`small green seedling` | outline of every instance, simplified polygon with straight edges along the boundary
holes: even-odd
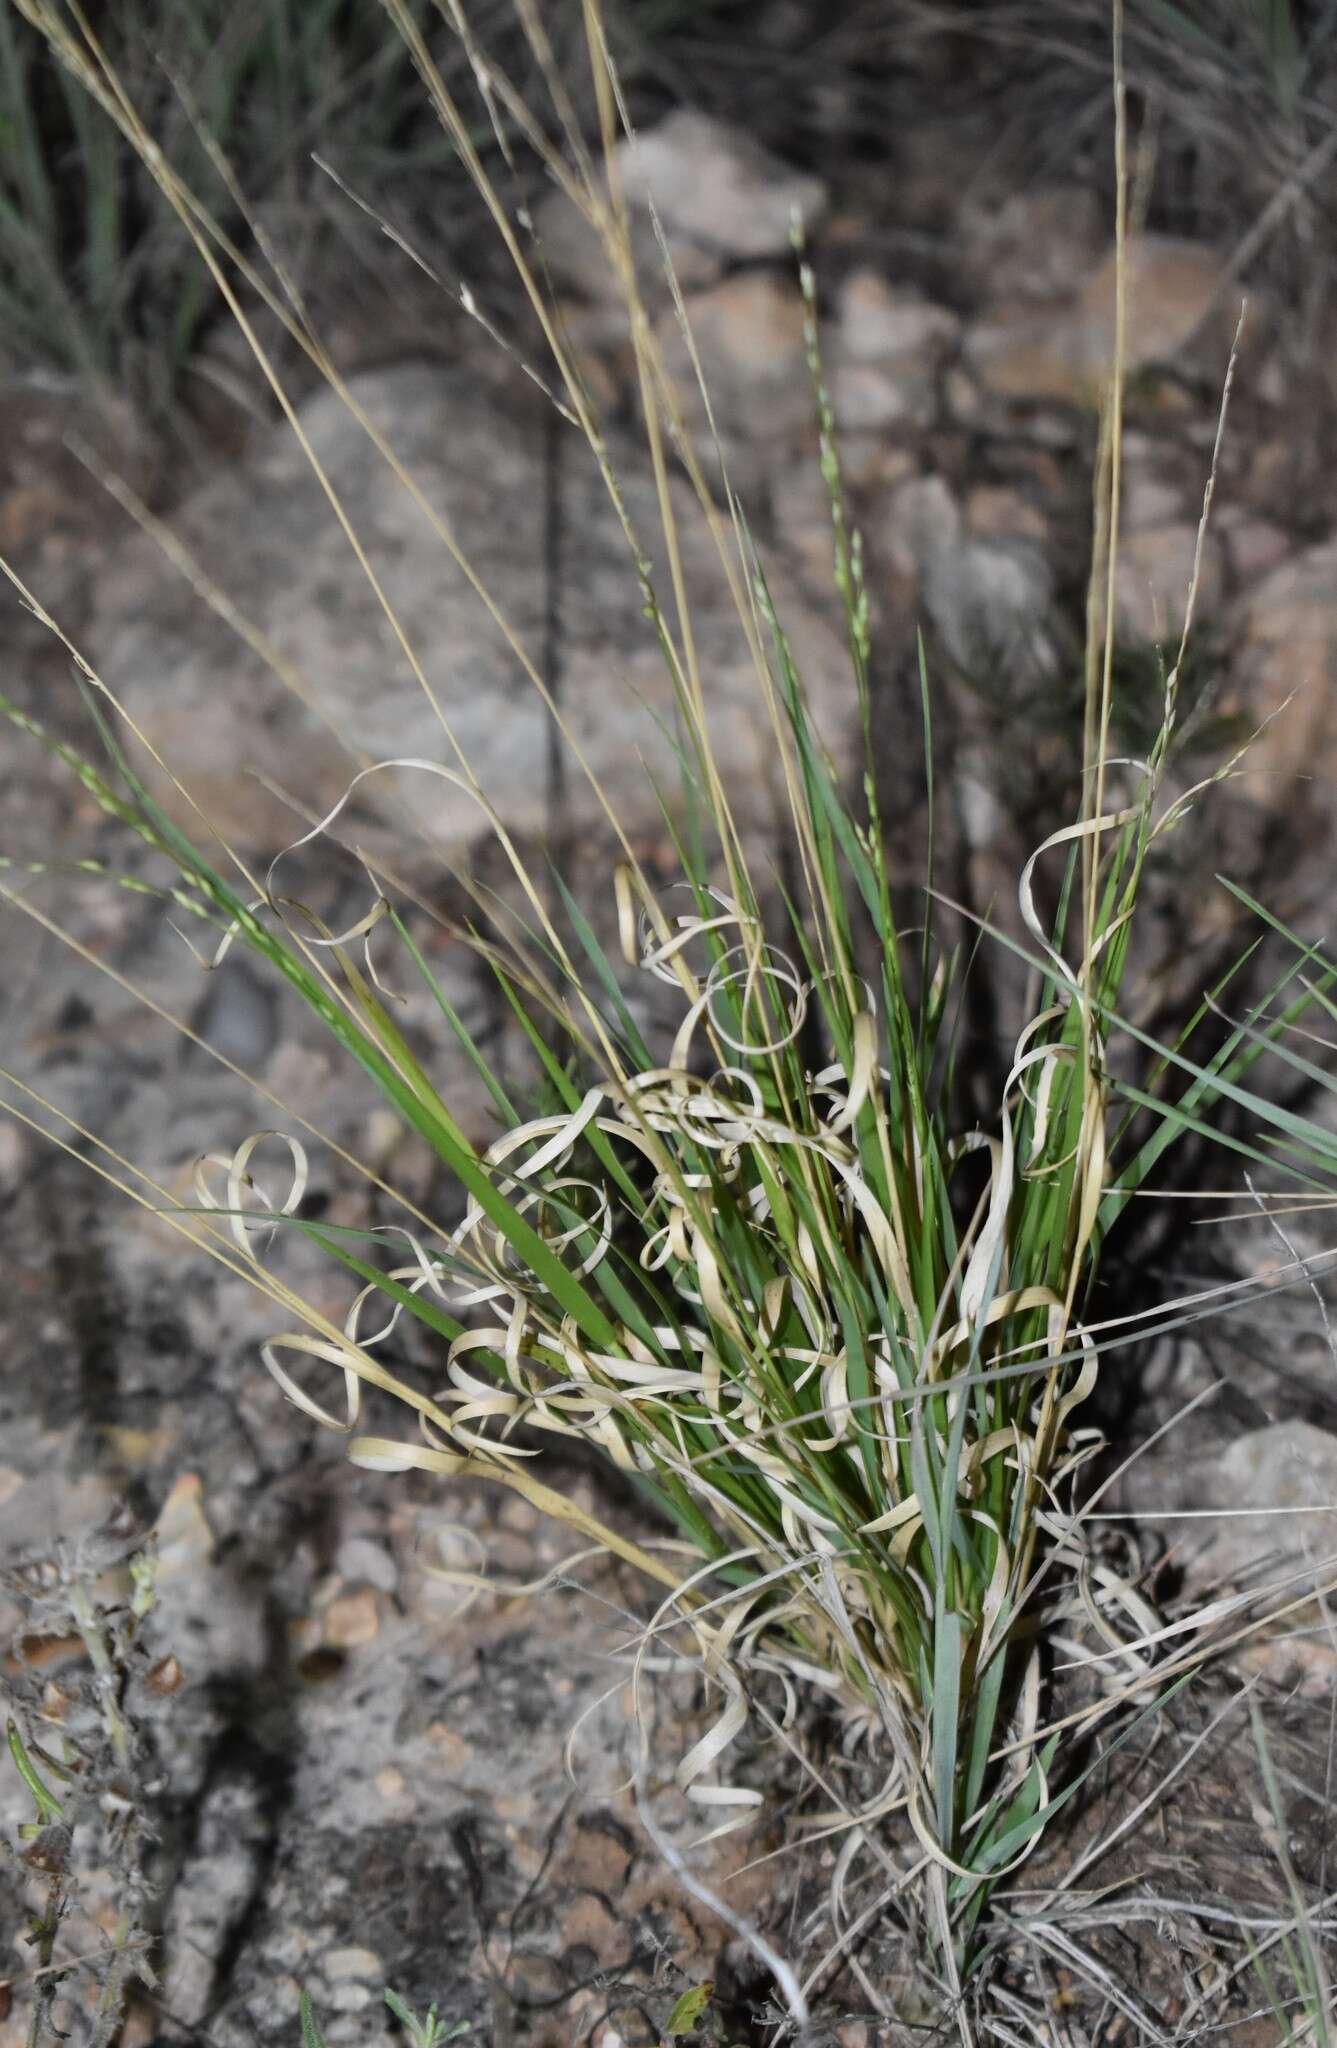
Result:
[[[438,2017],[438,2007],[434,2001],[423,2018],[418,2018],[398,1994],[387,1988],[383,1994],[385,2004],[407,2033],[413,2048],[440,2048],[470,2031],[469,2023],[463,2020],[448,2024]],[[327,2048],[315,2015],[309,1993],[304,1990],[301,1995],[299,2012],[303,2048]]]
[[[713,1996],[714,1984],[712,1980],[706,1980],[686,1989],[675,2002],[664,2031],[667,2040],[672,2041],[681,2036],[690,2035],[697,2031]]]
[[[37,1811],[36,1820],[22,1825],[18,1831],[23,1839],[34,1839],[48,1824],[64,1820],[64,1811],[59,1801],[44,1782],[24,1743],[17,1724],[12,1717],[7,1722],[7,1741],[11,1758],[34,1800]],[[42,1762],[62,1776],[69,1775],[57,1762],[43,1751],[36,1750]]]
[[[438,2007],[433,2001],[424,2019],[418,2019],[396,1992],[387,1988],[384,1992],[384,2002],[406,2031],[414,2048],[441,2048],[441,2044],[455,2040],[470,2030],[468,2022],[458,2021],[451,2025],[438,2018]]]
[[[301,1994],[299,2012],[303,2048],[325,2048],[324,2040],[315,2017],[309,1993],[304,1989]]]
[[[678,2041],[694,2036],[719,2048],[734,2048],[726,2021],[715,2001],[715,1985],[713,1980],[704,1980],[689,1987],[680,1994],[673,2006],[663,2030],[661,2048],[675,2048]]]

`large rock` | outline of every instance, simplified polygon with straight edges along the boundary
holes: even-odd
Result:
[[[1086,380],[1077,355],[1074,326],[1069,309],[1059,303],[1038,316],[1031,302],[1015,301],[992,307],[986,317],[970,330],[965,349],[965,361],[986,395],[1004,401],[1077,403],[1087,395]]]
[[[1195,454],[1186,459],[1182,445],[1161,433],[1126,428],[1122,438],[1120,473],[1120,522],[1124,535],[1144,528],[1163,527],[1195,517],[1200,510],[1208,465]]]
[[[1222,1587],[1231,1582],[1263,1588],[1291,1573],[1311,1570],[1324,1584],[1337,1580],[1337,1436],[1297,1416],[1243,1432],[1223,1447],[1198,1452],[1179,1443],[1172,1454],[1147,1461],[1145,1471],[1134,1468],[1120,1493],[1154,1525],[1158,1515],[1195,1587]]]
[[[817,399],[807,364],[803,302],[795,283],[766,271],[748,271],[729,278],[708,291],[689,295],[683,304],[691,339],[688,343],[677,308],[666,309],[659,322],[659,338],[666,365],[675,385],[684,419],[703,456],[710,453],[712,427],[733,464],[735,487],[740,487],[739,462],[753,454],[752,476],[759,474],[776,444],[797,438],[817,420]]]
[[[277,850],[306,828],[252,771],[273,777],[318,815],[336,803],[361,763],[411,756],[456,769],[458,745],[505,825],[524,834],[550,826],[549,717],[517,654],[422,510],[333,391],[323,390],[303,406],[300,427],[373,564],[397,623],[422,664],[420,681],[292,433],[282,427],[250,463],[209,485],[176,520],[180,538],[254,630],[246,645],[148,541],[138,536],[109,559],[100,582],[89,645],[107,682],[213,824],[251,853]],[[561,427],[558,446],[559,561],[546,554],[543,424],[510,391],[495,397],[467,372],[412,365],[361,375],[352,387],[536,664],[556,637],[560,704],[576,744],[627,828],[657,827],[660,812],[647,767],[671,796],[680,783],[672,739],[674,695],[615,508],[577,431]],[[759,689],[715,545],[685,486],[673,486],[673,503],[714,745],[746,829],[764,830],[772,814],[776,761]],[[417,770],[371,776],[357,796],[405,846],[416,837],[455,857],[487,831],[485,815],[463,790]],[[834,639],[810,613],[784,605],[820,720],[838,741],[843,665]],[[639,444],[611,433],[607,453],[624,486],[626,508],[670,606],[664,543]],[[596,824],[601,805],[579,764],[567,761],[561,823],[568,828]],[[171,805],[197,830],[200,821],[169,787]],[[286,672],[288,688],[268,670],[265,652]]]
[[[826,191],[820,180],[784,166],[752,141],[702,113],[681,107],[652,129],[622,140],[615,153],[617,174],[631,211],[633,242],[649,275],[662,266],[653,225],[657,216],[681,283],[688,287],[714,281],[730,263],[768,259],[787,253],[794,215],[810,229],[826,210]],[[536,232],[553,275],[595,301],[616,298],[617,286],[599,237],[575,202],[559,190],[543,199],[535,214]]]
[[[1115,358],[1117,258],[1112,248],[1074,297],[1065,295],[1040,312],[1024,299],[994,306],[972,333],[966,353],[985,390],[1005,399],[1082,403],[1097,400],[1113,372]],[[1147,233],[1128,246],[1125,369],[1130,375],[1157,365],[1177,365],[1215,314],[1230,315],[1220,259],[1202,244]]]
[[[838,299],[838,347],[846,361],[885,362],[937,356],[956,339],[961,324],[954,312],[913,292],[892,287],[877,271],[861,268],[845,281]]]
[[[1237,685],[1234,707],[1254,725],[1270,720],[1251,748],[1243,769],[1251,791],[1267,804],[1290,807],[1301,793],[1296,779],[1328,774],[1336,732],[1332,704],[1337,675],[1337,539],[1304,550],[1265,577],[1248,596],[1240,611],[1234,636]]]
[[[895,289],[871,269],[854,272],[840,293],[832,392],[838,426],[843,434],[876,433],[893,428],[923,428],[931,423],[936,411],[938,365],[958,337],[960,322],[950,310],[908,292]]]
[[[882,537],[893,568],[917,576],[922,607],[948,656],[968,675],[979,682],[1028,681],[1052,673],[1056,660],[1053,574],[1039,545],[1022,537],[1001,539],[972,536],[945,479],[929,475],[901,485],[891,494]]]
[[[1240,1558],[1240,1569],[1248,1569],[1262,1549],[1271,1549],[1327,1567],[1326,1577],[1337,1573],[1337,1437],[1310,1423],[1293,1419],[1252,1431],[1236,1440],[1220,1461],[1221,1503],[1262,1513],[1262,1537],[1223,1520],[1223,1536],[1231,1537]]]
[[[1197,524],[1178,520],[1166,525],[1140,527],[1121,536],[1115,567],[1115,609],[1117,630],[1123,639],[1142,644],[1177,642],[1182,633],[1199,543]],[[1217,610],[1223,587],[1223,560],[1221,543],[1210,529],[1203,538],[1194,616],[1200,625]]]
[[[1185,1596],[1201,1607],[1231,1594],[1248,1595],[1220,1630],[1241,1636],[1231,1651],[1233,1664],[1292,1691],[1330,1698],[1336,1658],[1324,1600],[1337,1586],[1337,1434],[1295,1415],[1222,1439],[1222,1402],[1182,1430],[1171,1430],[1129,1464],[1102,1506],[1122,1513],[1134,1512],[1143,1532],[1159,1533]],[[1288,1370],[1277,1380],[1275,1360],[1267,1391],[1291,1387]],[[1264,1623],[1264,1616],[1284,1610],[1276,1624]]]
[[[680,107],[655,128],[624,141],[619,147],[619,169],[627,194],[635,203],[653,204],[667,232],[733,261],[762,259],[786,252],[794,214],[810,229],[825,211],[826,193],[821,181],[784,165],[750,139],[700,112]]]
[[[1126,258],[1127,305],[1126,310],[1127,368],[1131,373],[1154,364],[1174,364],[1225,297],[1222,265],[1215,251],[1197,242],[1147,233],[1130,241]],[[1090,379],[1100,382],[1112,374],[1116,352],[1117,255],[1112,248],[1083,288],[1077,305],[1078,341],[1082,366]]]

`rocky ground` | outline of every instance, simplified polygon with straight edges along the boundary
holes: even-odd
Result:
[[[0,1128],[0,1188],[5,1203],[0,1548],[11,1562],[70,1544],[122,1501],[161,1532],[160,1598],[146,1637],[182,1678],[144,1717],[164,1785],[154,1796],[159,1984],[132,2016],[134,2040],[292,2041],[299,1987],[311,1989],[331,2043],[381,2038],[385,1983],[502,2043],[653,2041],[685,1984],[713,1977],[732,2027],[761,1980],[744,1941],[679,1887],[616,1781],[629,1730],[620,1648],[636,1590],[606,1571],[533,1596],[460,1600],[429,1568],[463,1544],[519,1584],[550,1572],[567,1540],[522,1502],[352,1471],[257,1362],[273,1309],[90,1174],[80,1157],[13,1121]],[[928,633],[951,890],[1006,917],[1021,859],[1075,804],[1082,612],[1098,390],[1113,355],[1112,249],[1097,199],[1073,185],[993,192],[935,139],[882,212],[760,156],[742,137],[680,112],[636,148],[628,186],[656,197],[715,409],[717,461],[744,496],[824,726],[836,748],[848,740],[790,215],[803,212],[824,301],[823,347],[875,604],[885,775],[908,884],[923,815],[914,632]],[[297,832],[288,796],[322,814],[368,761],[446,753],[440,711],[508,828],[568,848],[587,890],[604,879],[599,807],[582,775],[556,763],[547,715],[441,539],[456,536],[538,662],[593,772],[652,864],[664,831],[636,755],[664,773],[663,685],[615,518],[573,431],[456,315],[439,352],[391,361],[365,332],[351,345],[350,394],[421,486],[415,503],[328,390],[304,398],[300,423],[427,664],[414,676],[287,426],[254,425],[213,477],[169,506],[174,559],[91,481],[64,444],[85,422],[58,396],[7,392],[2,545],[222,832],[260,868]],[[427,1202],[445,1201],[429,1160],[335,1061],[298,1005],[235,959],[205,974],[155,901],[68,866],[92,858],[139,870],[83,791],[16,735],[3,750],[4,853],[60,871],[9,879],[39,918],[5,912],[5,1063],[22,1081],[188,1202],[193,1160],[293,1111]],[[1250,308],[1201,576],[1187,786],[1298,690],[1203,822],[1180,834],[1156,879],[1149,948],[1175,970],[1146,1013],[1203,981],[1231,934],[1211,873],[1223,864],[1309,930],[1327,908],[1337,636],[1337,499],[1310,368],[1291,359],[1284,305]],[[1134,246],[1123,537],[1116,594],[1129,752],[1155,716],[1157,652],[1179,633],[1240,290],[1217,249],[1148,232]],[[1154,1545],[1157,1510],[1337,1499],[1337,1398],[1322,1308],[1305,1292],[1272,1317],[1157,1356],[1119,1416],[1134,1436],[1213,1381],[1228,1390],[1195,1418],[1191,1452],[1146,1459],[1124,1489]],[[651,524],[623,354],[599,265],[556,198],[539,220],[635,523]],[[771,831],[778,794],[709,548],[688,523],[686,562],[720,740],[754,844]],[[429,893],[480,838],[477,813],[450,787],[404,768],[364,783],[348,832]],[[1250,1654],[1284,1735],[1309,1861],[1321,1868],[1322,1746],[1295,1699],[1332,1688],[1329,1638],[1310,1625],[1295,1643]],[[13,605],[9,688],[59,733],[87,733],[66,655]],[[1258,1839],[1256,1777],[1238,1728],[1228,1764],[1162,1826]],[[1257,1564],[1238,1527],[1161,1524],[1176,1569],[1198,1588]],[[524,1068],[476,968],[423,920],[450,998],[501,1062]],[[487,1135],[487,1100],[415,997],[402,1015],[467,1128]],[[669,1674],[656,1690],[656,1769],[666,1778],[711,1710]],[[1212,1942],[1141,1988],[1156,2025],[1183,2024],[1216,1965]],[[361,875],[302,854],[287,873],[334,920],[358,912]],[[780,1865],[725,1890],[735,1909],[770,1921],[806,1884]],[[1238,1846],[1200,1880],[1226,1919],[1265,1878]],[[848,1977],[831,1991],[846,2048],[891,2039]],[[45,1684],[79,1669],[77,1641],[29,1629],[26,1654]],[[336,1159],[317,1156],[317,1197],[333,1220],[366,1216]],[[711,1883],[774,1841],[776,1801],[760,1829],[711,1847]],[[100,460],[146,486],[153,464],[104,421]],[[657,315],[689,416],[700,409],[669,304]],[[598,1510],[639,1527],[637,1504],[574,1472]],[[338,1316],[343,1300],[298,1246],[283,1255]],[[1119,1929],[1121,1982],[1165,1950]],[[86,1951],[108,1902],[94,1884],[75,1945]],[[564,1775],[563,1738],[589,1708],[584,1751]],[[1167,1279],[1205,1266],[1180,1240],[1164,1257]],[[1142,2039],[1123,2006],[1100,2040]],[[17,1782],[4,1781],[5,1827],[23,1817]],[[0,1975],[27,1967],[16,1931]],[[4,1633],[24,1639],[19,1585]],[[38,1124],[71,1129],[13,1089]],[[18,1989],[3,2048],[25,2023]],[[1108,1799],[1141,1797],[1135,1772]]]

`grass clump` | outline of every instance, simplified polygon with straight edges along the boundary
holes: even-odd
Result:
[[[939,1980],[955,1995],[977,1955],[991,1890],[1018,1867],[1078,1780],[1042,1713],[1045,1628],[1071,1605],[1074,1571],[1104,1628],[1113,1629],[1128,1589],[1088,1575],[1071,1482],[1094,1446],[1079,1419],[1100,1355],[1081,1317],[1105,1231],[1179,1125],[1115,1146],[1109,1077],[1133,921],[1151,842],[1183,812],[1159,803],[1177,712],[1177,665],[1146,760],[1116,767],[1108,758],[1113,666],[1106,546],[1093,584],[1082,804],[1018,878],[1032,954],[1032,1001],[991,1123],[961,1128],[956,1109],[961,962],[937,944],[931,827],[922,898],[897,901],[876,796],[877,707],[860,539],[848,522],[819,355],[812,279],[804,276],[835,567],[864,763],[852,784],[819,730],[741,507],[708,491],[643,307],[614,151],[624,116],[596,5],[584,10],[601,147],[593,152],[574,123],[537,13],[517,10],[548,105],[520,94],[459,26],[505,161],[526,143],[599,232],[621,288],[658,508],[657,533],[632,532],[592,404],[546,293],[523,206],[504,197],[407,0],[387,3],[439,119],[492,216],[543,334],[556,401],[584,436],[627,527],[628,562],[673,679],[685,803],[664,808],[681,867],[671,895],[648,874],[609,805],[618,949],[604,945],[590,909],[525,860],[444,726],[441,760],[415,764],[476,799],[509,865],[517,916],[468,929],[555,1095],[550,1114],[525,1116],[449,1004],[390,884],[374,870],[368,914],[338,935],[266,877],[208,855],[166,818],[124,757],[109,696],[85,665],[115,773],[58,748],[95,798],[162,859],[162,891],[283,978],[460,1186],[464,1215],[450,1228],[404,1200],[394,1243],[302,1215],[307,1153],[290,1137],[287,1196],[264,1194],[255,1137],[199,1178],[200,1207],[186,1214],[147,1176],[104,1154],[102,1171],[265,1292],[292,1322],[265,1346],[265,1361],[292,1401],[349,1437],[349,1456],[371,1469],[482,1476],[508,1487],[641,1569],[663,1596],[643,1641],[687,1647],[723,1698],[715,1727],[679,1764],[678,1786],[715,1828],[748,1814],[758,1795],[728,1776],[727,1745],[753,1708],[815,1687],[889,1762],[887,1787],[863,1825],[900,1810],[915,1833]],[[781,880],[737,826],[684,591],[675,457],[715,538],[780,768],[789,845]],[[290,278],[265,279],[162,154],[99,43],[37,0],[19,2],[140,155],[271,372],[241,299],[257,293],[345,397]],[[503,1134],[476,1148],[404,1035],[364,940],[393,933],[465,1056],[484,1072]],[[677,1534],[677,1546],[633,1541],[536,1477],[550,1438],[578,1438],[639,1481]],[[354,1298],[342,1327],[290,1290],[260,1256],[281,1221],[319,1245],[347,1275]],[[404,1316],[440,1340],[439,1384],[427,1393],[379,1355]],[[647,1043],[626,986],[632,970],[675,990],[680,1017],[667,1044]],[[416,1438],[363,1432],[362,1385],[395,1395],[416,1418]],[[1101,534],[1117,531],[1118,389],[1100,464]],[[793,1976],[784,1985],[795,2022],[807,2008]],[[913,1913],[907,1878],[884,1901]],[[1044,914],[1040,858],[1056,870]],[[1138,1660],[1132,1695],[1155,1676]]]

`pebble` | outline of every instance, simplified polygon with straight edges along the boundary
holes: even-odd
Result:
[[[367,1587],[336,1597],[324,1612],[324,1630],[326,1642],[336,1649],[350,1649],[363,1646],[375,1640],[380,1628],[378,1597],[373,1588]]]
[[[364,1983],[379,1983],[384,1975],[384,1964],[379,1954],[366,1947],[349,1946],[327,1952],[320,1960],[321,1973],[330,1984],[352,1981]]]
[[[249,1074],[262,1067],[277,1043],[277,1009],[274,993],[241,964],[226,961],[207,978],[204,997],[191,1020],[193,1027],[212,1049]]]
[[[845,360],[864,363],[932,357],[955,341],[962,325],[957,315],[948,309],[912,294],[895,290],[876,272],[866,268],[854,272],[845,282],[838,299],[838,345]]]
[[[362,1535],[355,1534],[345,1538],[338,1548],[336,1560],[337,1569],[342,1579],[351,1584],[363,1583],[387,1594],[394,1594],[398,1580],[398,1569],[391,1553],[384,1545]]]
[[[6,1117],[0,1117],[0,1182],[11,1186],[17,1182],[26,1168],[29,1152],[29,1147],[26,1135],[13,1121]]]
[[[156,1521],[158,1573],[163,1578],[191,1572],[214,1555],[215,1539],[203,1509],[203,1483],[198,1474],[188,1473],[180,1476],[173,1485]]]
[[[385,1765],[375,1775],[375,1784],[382,1797],[390,1804],[398,1802],[404,1795],[407,1783],[403,1772],[393,1765]]]

